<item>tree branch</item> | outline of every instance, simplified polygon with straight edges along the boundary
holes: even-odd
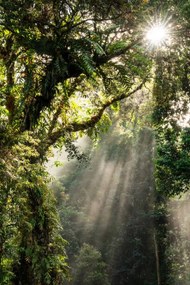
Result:
[[[117,51],[116,52],[105,55],[101,55],[103,56],[97,58],[96,62],[96,66],[98,67],[102,65],[115,58],[125,54],[128,51],[133,47],[140,42],[141,38],[140,37],[138,38],[134,41],[122,49],[120,49]]]
[[[135,89],[128,93],[123,93],[116,97],[112,98],[108,101],[103,104],[102,104],[101,108],[98,109],[96,114],[95,114],[90,118],[82,122],[78,123],[79,122],[74,122],[68,125],[62,126],[62,129],[56,131],[52,133],[48,139],[48,143],[46,147],[46,151],[51,145],[55,144],[58,139],[64,136],[66,132],[70,132],[70,133],[74,132],[81,131],[85,130],[89,128],[93,128],[100,120],[106,108],[113,104],[114,103],[122,100],[127,98],[131,96],[135,93],[142,88],[146,81],[148,77],[147,75],[144,79]]]
[[[47,67],[44,78],[42,80],[42,85],[41,96],[36,97],[34,102],[29,107],[29,111],[26,115],[25,122],[26,122],[25,127],[26,130],[30,129],[33,127],[32,123],[33,122],[34,126],[40,116],[41,111],[46,107],[49,107],[52,101],[55,96],[55,88],[57,84],[66,80],[70,78],[75,78],[81,75],[84,71],[79,65],[72,60],[72,55],[62,52],[62,58],[67,65],[67,72],[62,71],[58,74],[54,75],[54,69],[56,68],[55,64],[57,57],[54,58]],[[94,63],[94,67],[97,68],[102,65],[108,62],[108,61],[124,54],[139,42],[140,39],[137,39],[130,44],[123,48],[115,52],[106,55],[98,56],[97,55],[93,56],[92,60]],[[30,114],[36,114],[33,117],[33,121],[31,122]],[[70,57],[70,61],[68,60]]]

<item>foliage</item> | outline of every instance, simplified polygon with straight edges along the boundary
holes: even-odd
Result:
[[[185,49],[179,56],[170,51],[168,55],[170,59],[166,62],[161,64],[157,63],[156,68],[155,81],[153,90],[154,102],[153,122],[156,130],[157,149],[156,147],[156,178],[158,191],[160,191],[165,195],[169,196],[178,194],[189,190],[189,178],[188,171],[190,163],[189,142],[189,127],[186,121],[189,111],[189,87],[187,69],[188,50]]]
[[[88,244],[84,244],[81,248],[78,255],[76,259],[76,266],[74,272],[74,279],[73,284],[78,285],[96,285],[100,284],[105,285],[109,285],[108,277],[106,271],[106,265],[102,260],[101,253],[96,249],[92,246]]]
[[[112,284],[155,284],[156,278],[155,252],[153,235],[154,231],[154,188],[152,160],[153,150],[153,137],[149,129],[141,129],[134,137],[128,136],[128,131],[125,132],[126,127],[121,124],[122,119],[115,121],[114,127],[110,128],[108,134],[104,135],[98,144],[96,149],[92,153],[92,160],[85,169],[83,165],[72,164],[66,174],[63,169],[63,176],[60,180],[62,186],[63,184],[68,197],[64,206],[58,205],[58,207],[64,228],[63,237],[68,239],[70,245],[67,249],[72,268],[74,279],[72,284],[79,284],[84,284],[85,281],[79,281],[80,277],[78,268],[80,261],[80,249],[83,245],[83,243],[87,243],[100,250],[104,261],[108,266],[109,279]],[[85,264],[88,269],[82,268],[80,273],[86,275],[92,267],[90,262],[87,258]],[[56,194],[57,198],[60,200],[59,195]]]
[[[8,140],[7,147],[1,147],[1,167],[0,171],[1,181],[1,198],[0,209],[1,217],[0,221],[1,225],[0,237],[1,243],[0,259],[1,265],[1,284],[14,284],[20,282],[23,284],[37,284],[41,282],[44,284],[61,284],[67,275],[66,255],[64,250],[65,242],[59,234],[59,222],[55,207],[54,199],[49,191],[47,187],[47,175],[44,171],[43,166],[37,163],[33,164],[31,160],[36,158],[37,154],[33,152],[33,146],[38,142],[33,140],[30,133],[25,133],[21,136],[14,136],[14,134],[9,134],[7,129],[4,135],[2,132],[2,138],[1,142],[3,145],[3,140]]]
[[[54,284],[62,284],[67,274],[66,254],[64,250],[65,244],[60,235],[59,221],[56,212],[54,200],[48,186],[48,178],[43,165],[51,146],[61,147],[65,145],[70,156],[82,157],[72,142],[79,136],[87,132],[95,138],[100,131],[105,131],[110,123],[109,113],[105,111],[109,106],[132,95],[144,85],[152,62],[145,56],[141,47],[137,42],[137,35],[133,28],[135,20],[140,10],[145,8],[142,1],[137,1],[130,3],[121,0],[117,1],[70,1],[6,1],[2,0],[0,4],[0,57],[0,90],[1,94],[0,103],[0,143],[1,147],[0,152],[1,199],[0,206],[0,242],[1,284],[39,285]],[[138,62],[138,68],[132,67]],[[140,5],[137,10],[136,4]]]
[[[133,28],[132,20],[136,19],[137,9],[133,10],[133,5],[118,1],[118,3],[105,3],[100,10],[89,1],[85,3],[81,1],[58,1],[51,1],[47,3],[43,1],[25,1],[21,2],[2,1],[1,6],[2,17],[1,22],[1,32],[4,39],[1,50],[3,61],[7,68],[9,96],[4,92],[7,107],[12,121],[16,121],[20,129],[34,129],[40,122],[52,131],[58,128],[67,129],[68,120],[76,113],[80,114],[77,100],[85,95],[85,90],[74,92],[77,85],[81,90],[81,82],[87,78],[87,87],[85,82],[83,86],[89,93],[89,78],[103,77],[107,87],[116,86],[116,82],[122,82],[120,93],[132,89],[134,78],[142,80],[144,73],[149,67],[150,61],[143,56],[143,51],[137,46],[132,34]],[[90,102],[94,108],[91,121],[92,125],[98,109],[103,107],[105,100],[100,100],[97,96],[100,91],[99,81],[91,93],[96,93],[96,102],[89,96],[86,104]],[[74,116],[69,124],[75,132],[77,120]],[[128,21],[128,26],[121,24],[122,20]],[[117,57],[122,58],[117,62],[110,62]],[[53,107],[54,111],[50,114],[48,109]],[[113,73],[119,78],[113,80]],[[138,63],[138,68],[135,68],[135,63]],[[59,124],[55,123],[59,117]],[[74,113],[69,112],[76,108]],[[126,69],[124,63],[128,63]],[[113,101],[109,98],[109,104]],[[47,134],[44,129],[43,135]],[[62,136],[63,132],[58,135]]]
[[[155,182],[157,191],[156,214],[155,220],[157,232],[156,233],[160,257],[162,261],[159,266],[162,275],[161,284],[185,284],[189,282],[185,266],[188,262],[185,257],[188,252],[188,245],[185,250],[183,238],[184,229],[177,228],[174,222],[172,229],[170,223],[175,210],[168,209],[168,198],[183,195],[183,193],[189,191],[190,179],[188,171],[190,164],[189,141],[189,123],[187,120],[189,113],[189,63],[189,49],[188,47],[189,37],[182,31],[180,41],[178,33],[172,35],[175,39],[173,48],[169,49],[162,54],[158,53],[155,59],[155,77],[153,89],[154,109],[152,117],[155,130],[156,145],[155,152]],[[181,1],[179,5],[177,1],[173,7],[176,18],[172,22],[178,21],[181,31],[188,29],[189,23],[187,19],[188,11],[188,1]],[[180,252],[183,247],[184,253]],[[176,270],[180,267],[180,272]]]
[[[0,255],[2,284],[42,285],[51,284],[61,284],[67,273],[66,256],[64,250],[64,243],[60,236],[59,229],[59,224],[52,195],[48,186],[48,179],[43,164],[46,159],[51,146],[61,147],[65,145],[71,157],[75,156],[81,157],[73,142],[77,137],[86,134],[90,135],[94,138],[102,131],[106,131],[110,123],[110,117],[109,106],[118,111],[120,102],[140,91],[150,77],[154,56],[148,56],[142,43],[142,36],[144,32],[140,27],[144,19],[144,12],[152,14],[155,8],[155,0],[151,6],[151,1],[125,1],[121,0],[113,1],[70,0],[66,1],[48,0],[22,0],[2,0],[0,4],[0,90],[1,94],[0,103],[0,147],[0,166],[1,186],[0,191],[2,199],[0,203]],[[157,92],[156,103],[160,122],[163,123],[164,116],[173,122],[172,114],[174,113],[171,102],[177,101],[182,94],[189,95],[189,60],[188,35],[183,32],[183,38],[172,47],[164,68],[160,68],[161,75],[158,79],[166,78],[167,83],[163,90],[167,100],[162,104],[165,97],[162,92]],[[165,8],[168,4],[175,17],[181,20],[181,24],[176,26],[178,32],[188,27],[188,3],[182,2],[182,7],[177,12],[178,4],[174,1],[166,1]],[[178,179],[184,169],[184,163],[189,166],[181,150],[184,145],[188,143],[188,136],[181,135],[179,145],[174,147],[179,148],[179,155],[183,166],[178,166]],[[186,184],[187,175],[185,173],[182,178]],[[167,82],[171,80],[172,86]]]
[[[174,129],[164,129],[157,139],[158,143],[157,152],[157,161],[156,159],[157,166],[156,170],[157,182],[158,190],[165,194],[169,196],[176,195],[189,190],[189,185],[190,178],[189,174],[190,162],[190,136],[189,129],[184,129],[178,132],[173,130]]]
[[[189,190],[189,178],[188,171],[190,163],[189,142],[189,124],[187,119],[189,115],[189,92],[190,88],[189,81],[189,56],[190,56],[188,44],[189,38],[186,33],[182,32],[180,41],[177,31],[176,34],[171,34],[174,38],[174,45],[163,53],[158,53],[155,59],[155,77],[153,89],[154,109],[152,117],[156,133],[156,137],[157,147],[156,146],[155,172],[157,188],[163,195],[172,196],[185,192]],[[189,1],[182,1],[179,3],[173,3],[173,11],[179,24],[178,26],[181,31],[188,29],[189,24],[187,18]],[[174,19],[172,21],[174,24]]]

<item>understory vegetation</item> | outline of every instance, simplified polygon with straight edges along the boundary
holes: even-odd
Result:
[[[189,120],[190,104],[190,21],[190,3],[186,0],[177,1],[173,0],[162,1],[86,0],[0,0],[0,284],[5,285],[154,285],[189,285],[189,226],[190,130]],[[54,152],[64,150],[73,161],[64,168],[57,180],[53,181],[47,170],[47,163]],[[156,45],[147,42],[146,31],[157,23],[168,29],[169,40]],[[88,140],[87,148],[82,152],[78,144],[82,138]]]

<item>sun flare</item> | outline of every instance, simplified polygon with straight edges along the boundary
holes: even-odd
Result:
[[[168,29],[164,24],[160,23],[156,23],[149,28],[146,33],[146,39],[150,45],[157,47],[158,46],[165,44],[166,42],[169,38],[169,33]]]

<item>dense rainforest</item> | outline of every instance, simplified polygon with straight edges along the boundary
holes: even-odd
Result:
[[[186,0],[147,1],[101,0],[0,0],[0,185],[0,285],[59,285],[63,284],[86,285],[180,285],[185,285],[190,283],[189,238],[189,223],[190,133],[189,117],[190,109],[190,2]],[[64,167],[58,180],[53,181],[47,170],[47,163],[54,152],[64,149],[72,162]],[[89,141],[83,152],[78,144],[82,137]]]
[[[189,226],[190,218],[188,209],[189,205],[189,195],[180,199],[168,198],[157,193],[155,188],[153,159],[154,155],[155,141],[151,128],[144,127],[136,133],[136,137],[129,137],[128,130],[124,132],[123,125],[118,125],[113,127],[102,137],[92,154],[92,158],[89,163],[77,161],[66,163],[58,169],[54,167],[54,174],[57,178],[51,183],[57,200],[57,206],[63,228],[62,235],[69,243],[65,246],[72,272],[72,280],[66,284],[170,284],[189,284],[189,268],[190,264],[189,255]],[[89,141],[84,141],[86,152],[89,147]],[[51,172],[53,160],[49,166]],[[97,257],[98,251],[101,256]],[[105,263],[103,268],[102,261]]]

